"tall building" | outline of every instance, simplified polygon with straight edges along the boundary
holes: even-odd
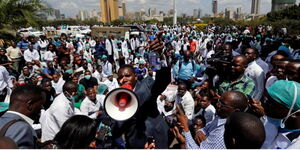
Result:
[[[216,17],[218,16],[218,1],[217,0],[213,0],[212,3],[212,8],[213,16]]]
[[[201,9],[194,9],[193,12],[193,18],[201,18]]]
[[[112,21],[119,19],[118,1],[119,0],[100,0],[101,16],[101,21],[105,23],[110,23]]]
[[[252,0],[251,10],[251,14],[259,14],[260,12],[260,0]]]
[[[225,18],[228,19],[232,19],[233,18],[233,14],[230,8],[226,8],[225,11]]]
[[[125,0],[123,0],[122,3],[122,11],[124,18],[126,15],[126,5]]]
[[[82,21],[86,20],[90,18],[89,13],[88,11],[84,10],[80,10],[78,15],[78,19]]]
[[[287,8],[288,7],[292,6],[296,4],[296,0],[272,0],[272,11],[276,11]]]
[[[234,19],[235,18],[237,20],[242,19],[242,8],[240,7],[238,7],[236,11]]]

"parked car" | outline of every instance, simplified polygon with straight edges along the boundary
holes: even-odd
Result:
[[[24,35],[25,37],[32,36],[39,37],[43,35],[43,36],[46,35],[42,32],[35,29],[31,27],[27,28],[23,28],[19,30],[18,31],[17,33],[21,36],[23,37]]]

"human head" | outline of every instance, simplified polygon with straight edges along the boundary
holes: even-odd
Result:
[[[253,61],[257,58],[258,58],[259,54],[258,50],[255,48],[247,48],[244,53],[244,54],[248,60],[248,62],[252,62]]]
[[[184,61],[187,62],[190,60],[191,56],[191,52],[189,51],[184,51],[183,57],[184,55]]]
[[[184,83],[182,82],[178,84],[177,94],[178,93],[177,95],[181,97],[183,97],[187,91],[187,85]]]
[[[282,121],[280,125],[282,128],[295,129],[299,129],[300,127],[300,100],[299,102],[300,96],[300,84],[294,81],[279,80],[274,83],[271,87],[267,89],[267,96],[265,100],[266,102],[264,106],[265,111],[266,115],[272,118],[278,119],[282,119]]]
[[[243,75],[247,67],[247,58],[243,55],[239,55],[241,56],[234,56],[233,58],[231,70],[232,74],[232,78],[234,78],[239,77]]]
[[[300,83],[300,61],[298,60],[293,60],[295,61],[291,61],[286,65],[285,72],[288,79],[288,80],[292,81],[296,81],[296,82]]]
[[[286,72],[286,65],[290,62],[287,60],[282,60],[280,61],[274,61],[273,64],[272,72],[279,80],[283,80],[286,79],[286,75],[285,70]]]
[[[77,92],[78,84],[71,81],[66,82],[63,86],[63,93],[67,96],[65,97],[70,98],[72,96],[76,96],[77,94]]]
[[[91,148],[90,145],[93,141],[96,135],[97,126],[94,120],[86,116],[82,115],[75,115],[68,119],[62,126],[62,127],[53,140],[58,143],[57,144],[58,148],[65,149],[86,149]]]
[[[102,66],[100,65],[97,66],[97,71],[100,73],[102,73]]]
[[[212,97],[210,93],[208,92],[210,91],[204,90],[203,90],[199,92],[199,98],[198,102],[199,106],[203,109],[206,109],[211,103]]]
[[[228,117],[225,125],[224,140],[227,149],[260,149],[265,140],[265,132],[264,127],[261,121],[255,116],[248,113],[240,112],[234,112]]]
[[[225,43],[223,47],[223,52],[229,54],[233,53],[232,52],[232,48],[231,44],[227,43]]]
[[[53,74],[52,78],[53,76],[53,80],[56,84],[58,82],[60,78],[60,74],[58,73],[57,73]]]
[[[85,70],[84,76],[86,80],[90,80],[92,76],[91,77],[91,72],[87,70],[86,72]]]
[[[123,65],[123,67],[122,65],[118,71],[118,81],[120,85],[121,86],[125,84],[128,84],[132,86],[133,88],[135,85],[137,80],[137,76],[135,75],[133,66],[129,65]]]
[[[52,88],[52,84],[50,79],[46,78],[42,80],[42,88],[44,88],[46,92],[50,92]]]
[[[95,101],[96,99],[96,92],[94,88],[88,88],[87,90],[87,94],[88,98],[92,101]]]
[[[206,123],[206,121],[204,117],[205,116],[199,115],[195,117],[192,122],[193,122],[192,127],[194,132],[196,132],[200,129],[204,127],[205,127]]]
[[[217,114],[222,118],[226,118],[232,114],[230,113],[237,112],[243,112],[247,110],[248,103],[247,97],[242,93],[238,91],[227,91],[229,92],[225,92],[218,101],[217,106]]]
[[[12,93],[11,93],[9,110],[18,112],[34,120],[35,119],[39,117],[40,112],[43,107],[44,102],[45,104],[46,98],[46,94],[44,90],[40,87],[35,85],[26,85],[25,83],[25,85],[17,87],[18,88],[14,89]]]
[[[23,75],[28,76],[30,76],[30,72],[28,68],[29,67],[24,67],[23,70]]]

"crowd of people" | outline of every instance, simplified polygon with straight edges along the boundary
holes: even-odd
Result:
[[[195,26],[181,25],[172,26],[162,25],[155,25],[158,30],[146,32],[146,36],[133,35],[128,38],[111,35],[100,37],[94,37],[74,38],[69,36],[39,37],[30,36],[3,44],[0,51],[0,148],[115,148],[123,149],[128,148],[145,149],[160,148],[167,149],[172,148],[181,149],[253,149],[277,149],[300,148],[300,36],[291,37],[286,29],[276,30],[270,26],[244,27],[232,26],[221,27],[214,25],[207,26],[205,30],[198,31]],[[105,110],[104,102],[108,93],[128,85],[138,98],[138,109],[134,116],[124,121],[113,120]]]

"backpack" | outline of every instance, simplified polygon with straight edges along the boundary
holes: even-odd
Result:
[[[179,66],[178,73],[180,72],[182,65],[182,60],[180,58],[179,62]],[[193,72],[195,69],[195,63],[193,59],[191,60],[192,62]]]

